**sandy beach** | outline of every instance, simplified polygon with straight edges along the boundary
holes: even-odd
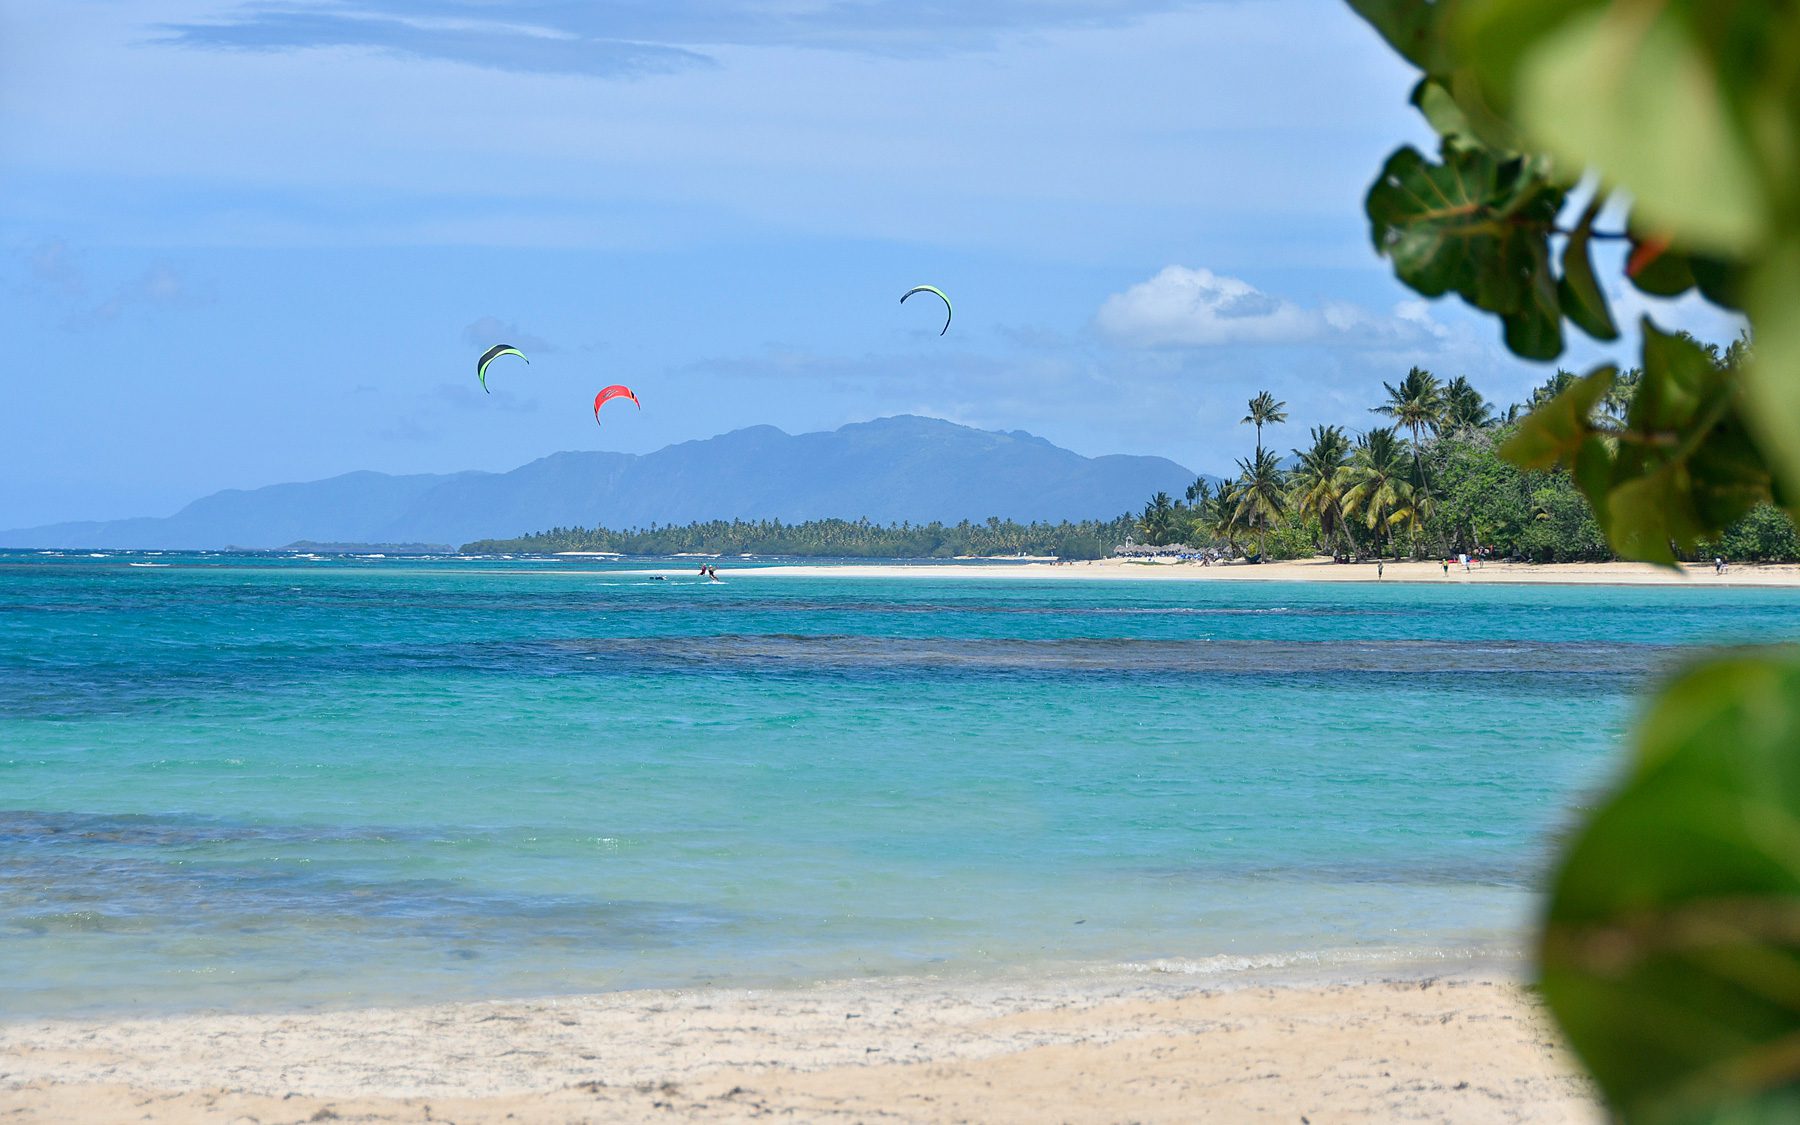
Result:
[[[1158,979],[961,983],[862,981],[783,990],[694,990],[288,1015],[207,1015],[138,1020],[57,1020],[0,1024],[0,1121],[37,1123],[86,1121],[259,1122],[743,1121],[776,1115],[798,1120],[924,1122],[1333,1121],[1586,1122],[1601,1120],[1597,1104],[1526,991],[1500,972],[1344,983],[1170,985]]]
[[[1711,564],[1690,564],[1679,570],[1632,562],[1537,564],[1492,562],[1466,570],[1452,562],[1447,574],[1441,562],[1386,562],[1378,575],[1375,563],[1337,564],[1322,558],[1250,565],[1239,562],[1204,566],[1196,562],[1109,559],[1061,564],[1040,561],[968,563],[904,563],[828,566],[773,565],[753,567],[758,575],[884,578],[911,577],[954,577],[1192,581],[1388,582],[1454,584],[1671,585],[1690,587],[1800,587],[1800,564],[1738,564],[1716,575]]]

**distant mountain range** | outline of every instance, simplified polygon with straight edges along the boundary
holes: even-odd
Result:
[[[1139,507],[1158,490],[1180,496],[1196,474],[1165,458],[1118,455],[1087,458],[1026,433],[986,431],[909,414],[848,425],[834,431],[789,435],[771,426],[752,427],[639,455],[597,452],[559,452],[505,473],[472,472],[399,476],[363,471],[311,482],[222,491],[193,502],[170,517],[65,523],[0,532],[0,547],[73,547],[163,549],[274,548],[303,539],[337,544],[423,542],[460,544],[483,538],[511,537],[560,526],[629,528],[717,519],[867,518],[876,523],[982,520],[992,516],[1022,521],[1109,518]]]

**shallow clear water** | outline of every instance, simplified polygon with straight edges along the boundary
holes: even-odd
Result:
[[[1800,593],[1766,590],[1122,582],[772,577],[722,568],[725,583],[703,583],[682,560],[653,582],[641,562],[357,559],[0,553],[0,1013],[299,1006],[887,974],[1153,962],[1197,968],[1284,957],[1426,955],[1515,948],[1556,834],[1612,771],[1636,693],[1703,643],[1775,641],[1800,634]]]

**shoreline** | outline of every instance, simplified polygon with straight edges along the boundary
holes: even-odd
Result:
[[[1380,578],[1374,563],[1341,564],[1320,558],[1263,563],[1257,565],[1111,559],[1064,563],[1030,562],[971,565],[931,562],[808,565],[785,563],[731,567],[720,572],[725,579],[734,575],[890,578],[936,577],[1065,580],[1072,579],[1198,582],[1215,581],[1493,585],[1672,586],[1690,588],[1800,588],[1800,564],[1734,564],[1723,574],[1714,574],[1711,564],[1686,564],[1678,571],[1645,563],[1623,562],[1581,563],[1489,563],[1465,571],[1453,562],[1447,575],[1438,561],[1385,562]]]
[[[738,1121],[782,1112],[806,1120],[1148,1121],[1431,1118],[1464,1121],[1599,1121],[1599,1108],[1529,993],[1505,967],[1450,963],[1381,969],[1326,982],[1302,973],[1047,975],[981,981],[859,980],[777,989],[710,988],[303,1013],[0,1021],[0,1111],[9,1121],[106,1120],[418,1121],[585,1120]]]

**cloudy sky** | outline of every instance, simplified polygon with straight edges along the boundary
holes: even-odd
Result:
[[[800,432],[906,411],[1039,434],[1082,453],[1152,453],[1221,473],[1251,445],[1243,402],[1264,387],[1290,402],[1293,423],[1274,440],[1295,445],[1314,421],[1366,426],[1372,397],[1415,362],[1511,402],[1548,371],[1506,357],[1494,324],[1451,303],[1417,301],[1370,252],[1359,200],[1388,150],[1428,139],[1405,104],[1410,74],[1337,0],[7,0],[0,8],[0,320],[14,355],[0,428],[8,463],[0,526],[169,512],[204,492],[371,469],[396,472],[506,469],[558,449],[647,450],[758,423]],[[593,424],[592,394],[613,381],[633,385],[645,407]],[[532,364],[496,366],[482,395],[472,358],[498,340],[526,349]],[[915,283],[938,284],[957,300],[956,325],[941,338],[938,308],[898,296]],[[1656,315],[1716,338],[1731,332],[1724,319],[1688,305]]]

